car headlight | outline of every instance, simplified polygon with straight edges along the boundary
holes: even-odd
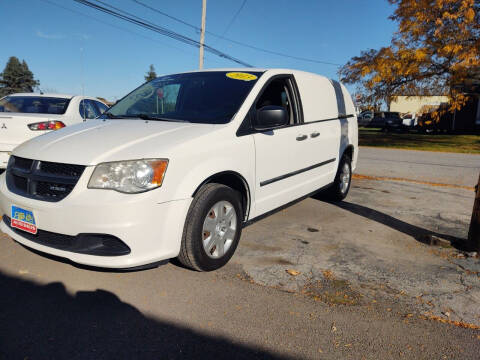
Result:
[[[140,160],[124,161],[102,163],[97,165],[89,181],[88,188],[97,189],[106,189],[115,190],[124,193],[138,193],[150,190],[161,186],[163,181],[168,164],[168,159],[144,159]]]

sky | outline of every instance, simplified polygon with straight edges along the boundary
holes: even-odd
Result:
[[[46,92],[82,94],[100,97],[115,101],[143,83],[150,64],[153,64],[158,75],[175,73],[198,69],[198,48],[174,40],[69,0],[0,0],[0,21],[3,38],[0,54],[0,72],[11,55],[25,61],[40,82],[40,89]],[[385,0],[207,0],[206,31],[261,48],[294,56],[342,65],[363,50],[389,45],[396,24],[388,19],[395,9]],[[240,46],[207,33],[205,40],[206,44],[256,67],[279,68],[290,68],[313,72],[332,78],[338,78],[338,66],[297,60],[266,53]],[[102,0],[103,2],[198,41],[200,34],[194,29],[145,8],[131,0]],[[140,0],[150,6],[193,25],[200,26],[202,0],[178,0],[172,1]],[[240,67],[231,61],[206,52],[204,68]]]

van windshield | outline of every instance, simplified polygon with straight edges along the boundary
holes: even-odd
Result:
[[[0,112],[30,113],[53,114],[64,114],[70,101],[70,98],[62,98],[42,96],[6,96],[0,100]]]
[[[102,118],[134,118],[170,121],[184,121],[198,123],[220,124],[229,122],[238,110],[245,99],[262,73],[258,72],[235,72],[213,71],[211,72],[199,72],[171,75],[157,78],[141,86],[126,96],[108,110]]]

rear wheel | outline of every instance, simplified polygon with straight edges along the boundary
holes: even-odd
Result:
[[[351,157],[345,154],[342,158],[340,162],[334,182],[330,188],[328,189],[326,194],[329,199],[335,201],[340,201],[344,199],[347,195],[350,189],[352,173],[351,168]]]
[[[184,266],[200,271],[208,271],[215,270],[225,265],[233,255],[238,244],[241,233],[243,219],[241,201],[241,195],[236,191],[222,184],[211,183],[202,187],[193,200],[189,210],[184,228],[180,253],[178,259]]]

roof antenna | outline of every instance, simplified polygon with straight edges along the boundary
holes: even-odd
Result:
[[[81,79],[82,97],[81,104],[83,108],[82,115],[83,113],[83,121],[86,122],[86,111],[85,106],[84,87],[84,70],[83,47],[80,47],[80,52],[81,72]]]

